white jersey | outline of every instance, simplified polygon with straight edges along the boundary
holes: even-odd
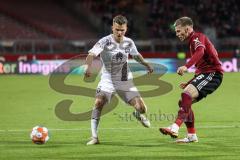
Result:
[[[123,81],[127,81],[132,78],[132,74],[128,66],[128,58],[129,54],[132,55],[138,55],[140,54],[137,49],[132,39],[125,37],[124,37],[122,42],[121,43],[117,43],[114,39],[113,34],[111,34],[105,37],[104,37],[97,42],[89,52],[97,56],[100,54],[100,57],[103,64],[101,79],[101,81],[107,81],[111,83],[119,82]]]

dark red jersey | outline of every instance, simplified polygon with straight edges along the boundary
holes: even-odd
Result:
[[[196,32],[192,32],[189,37],[189,43],[191,58],[187,63],[185,66],[188,68],[195,64],[196,69],[195,73],[198,74],[202,73],[219,72],[223,74],[223,70],[221,67],[221,63],[218,57],[218,54],[214,46],[210,41],[204,34]]]

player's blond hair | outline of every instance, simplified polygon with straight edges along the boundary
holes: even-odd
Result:
[[[182,17],[178,19],[177,19],[174,24],[174,28],[175,27],[179,25],[184,26],[189,26],[193,27],[193,22],[191,18],[189,17]]]
[[[118,15],[113,18],[113,23],[116,23],[120,25],[127,24],[128,22],[127,18],[125,16],[121,15]]]

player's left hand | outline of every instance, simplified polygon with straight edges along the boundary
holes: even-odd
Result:
[[[153,69],[151,65],[148,64],[146,67],[148,71],[148,75],[149,74],[153,73]]]
[[[189,83],[182,83],[178,86],[182,89],[185,89],[188,84]]]
[[[87,78],[91,76],[91,72],[89,67],[88,66],[84,74],[85,78]]]
[[[182,76],[184,73],[185,72],[187,71],[187,67],[186,66],[182,66],[177,69],[177,73]]]

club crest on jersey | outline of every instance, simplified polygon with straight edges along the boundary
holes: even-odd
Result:
[[[125,53],[128,53],[129,55],[130,51],[131,46],[132,48],[132,43],[129,41],[124,41],[122,45],[123,49],[124,47]]]
[[[129,49],[133,46],[132,45],[131,41],[126,41],[128,40],[124,41],[123,41],[121,46],[123,46],[121,47],[125,49]]]
[[[202,45],[202,44],[198,38],[199,37],[196,38],[192,41],[194,41],[194,46],[195,50],[198,46]]]

